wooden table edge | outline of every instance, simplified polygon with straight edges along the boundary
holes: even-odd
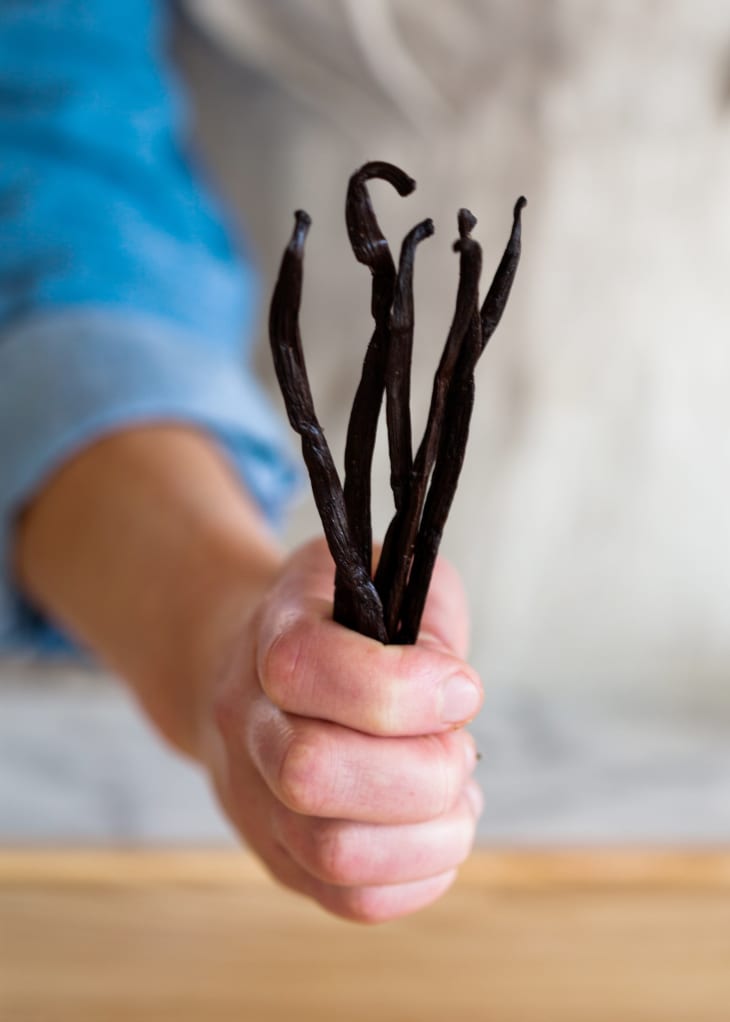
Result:
[[[601,847],[560,849],[518,848],[479,848],[461,868],[458,885],[489,891],[525,892],[591,889],[627,889],[730,890],[730,848],[611,848]],[[82,888],[87,887],[226,887],[246,885],[268,885],[273,883],[256,859],[244,850],[216,848],[40,848],[0,847],[0,889],[28,887]]]

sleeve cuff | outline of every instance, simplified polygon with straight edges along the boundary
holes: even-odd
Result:
[[[176,419],[208,430],[219,441],[253,498],[273,525],[279,524],[285,505],[300,482],[300,472],[282,425],[260,388],[231,350],[200,342],[201,338],[164,319],[114,310],[84,308],[39,315],[11,327],[0,334],[0,649],[59,646],[58,636],[25,605],[13,584],[10,553],[15,515],[54,470],[76,452],[104,434],[129,424]]]

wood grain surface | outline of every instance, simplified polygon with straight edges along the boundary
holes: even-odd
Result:
[[[174,1022],[362,1022],[446,1022],[726,1022],[730,1016],[730,852],[604,851],[476,853],[464,868],[456,888],[438,904],[416,916],[379,928],[363,928],[328,918],[314,906],[277,888],[246,854],[231,852],[14,851],[0,852],[0,1019],[4,1022],[108,1022],[135,1020]]]

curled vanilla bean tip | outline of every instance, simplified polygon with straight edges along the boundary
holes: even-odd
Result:
[[[295,230],[291,243],[302,244],[312,223],[311,216],[305,210],[299,209],[295,211]]]
[[[465,208],[461,208],[458,213],[458,218],[457,216],[459,234],[461,239],[468,237],[471,233],[478,222],[477,219],[471,211]]]
[[[509,239],[501,260],[480,311],[482,326],[482,351],[488,342],[500,321],[508,300],[521,255],[521,214],[527,203],[525,196],[520,196],[515,203],[513,211],[513,223]]]
[[[354,173],[349,180],[346,201],[346,222],[349,239],[356,259],[368,267],[372,273],[371,311],[375,326],[364,360],[361,376],[352,406],[346,437],[344,494],[353,540],[364,563],[369,565],[372,557],[371,494],[370,476],[378,422],[384,390],[390,338],[389,318],[396,285],[396,268],[386,239],[381,230],[374,212],[367,186],[369,180],[379,178],[391,184],[402,197],[415,189],[415,181],[397,166],[382,161],[370,161]],[[349,613],[347,593],[342,591],[338,578],[335,589],[335,609],[343,617]]]
[[[350,186],[354,183],[360,185],[371,179],[382,179],[388,181],[398,192],[402,196],[406,196],[415,190],[416,186],[415,180],[398,166],[386,161],[368,161],[351,175]]]
[[[415,248],[416,245],[426,238],[432,236],[435,232],[434,222],[430,217],[420,222],[409,232],[404,241],[404,245],[408,244],[410,248]]]
[[[366,185],[369,180],[378,179],[384,180],[393,186],[400,196],[404,197],[413,192],[416,186],[416,181],[395,165],[382,161],[370,161],[357,170],[349,179],[346,202],[346,222],[349,240],[357,260],[370,268],[373,272],[394,265],[386,239],[381,231],[374,213],[369,193]]]

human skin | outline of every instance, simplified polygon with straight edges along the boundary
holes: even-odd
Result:
[[[14,550],[16,575],[27,596],[125,680],[163,737],[206,769],[225,813],[277,880],[339,916],[362,922],[381,922],[413,911],[437,899],[450,885],[472,845],[482,797],[471,775],[476,759],[474,742],[462,725],[477,713],[483,696],[478,676],[465,661],[468,637],[466,602],[456,573],[442,560],[435,574],[417,645],[384,646],[331,621],[334,567],[324,541],[316,540],[286,556],[214,442],[193,428],[161,423],[126,429],[99,440],[65,463],[45,484],[19,518]]]

